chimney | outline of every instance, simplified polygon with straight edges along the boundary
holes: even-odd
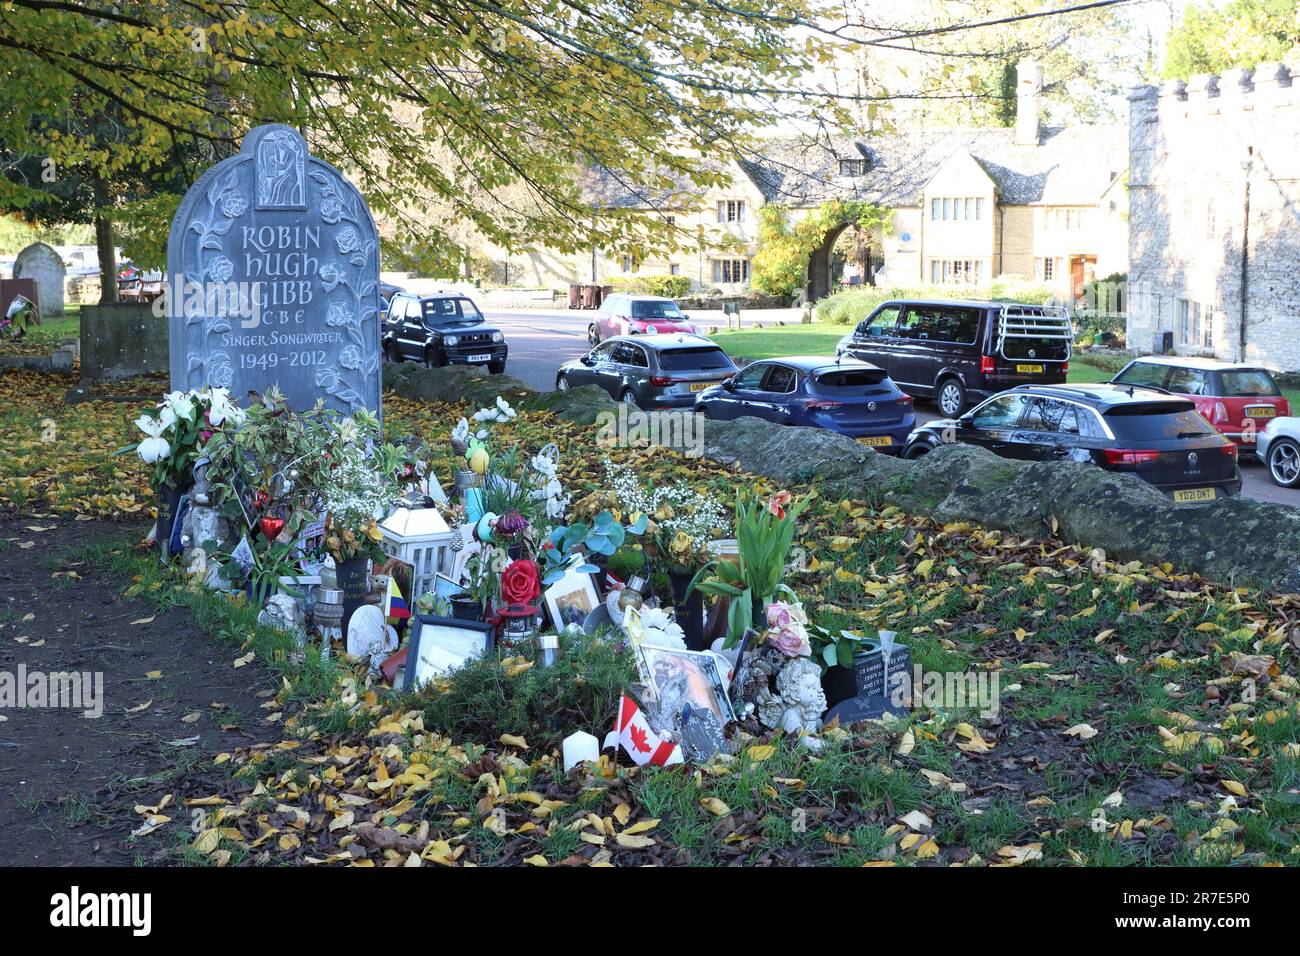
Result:
[[[1017,145],[1040,145],[1040,105],[1039,101],[1043,78],[1043,67],[1034,60],[1025,60],[1017,64],[1017,97],[1015,141]]]

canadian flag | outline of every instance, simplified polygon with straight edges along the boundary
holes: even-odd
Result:
[[[661,767],[684,762],[680,748],[676,743],[662,740],[650,727],[643,713],[634,701],[624,695],[621,699],[619,716],[616,729],[607,736],[605,743],[606,747],[614,746],[614,736],[638,765],[654,764]]]

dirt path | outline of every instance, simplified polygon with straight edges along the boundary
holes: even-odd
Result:
[[[170,788],[165,783],[203,756],[279,736],[262,722],[275,684],[270,674],[255,662],[235,670],[231,663],[240,652],[200,631],[183,608],[155,613],[147,600],[122,598],[122,590],[131,583],[85,561],[84,547],[94,542],[133,544],[145,529],[139,526],[48,517],[0,520],[0,691],[25,668],[29,689],[33,673],[84,672],[102,674],[101,716],[84,717],[82,707],[19,708],[0,698],[0,865],[103,865],[158,862],[166,849],[176,845],[175,830],[188,828],[183,807],[164,810],[174,819],[164,830],[133,840],[130,833],[143,822],[134,805],[153,806]]]

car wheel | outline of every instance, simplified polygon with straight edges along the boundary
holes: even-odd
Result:
[[[446,363],[440,357],[435,349],[429,348],[424,352],[424,363],[426,368],[432,368],[443,367]]]
[[[570,389],[570,385],[569,381],[565,375],[561,375],[557,377],[556,386],[556,391],[566,391]]]
[[[702,404],[696,407],[706,420],[711,420],[712,416],[710,410],[710,406],[707,404]]]
[[[947,378],[940,383],[937,394],[937,403],[941,412],[947,417],[952,418],[958,416],[965,409],[966,403],[965,389],[959,380],[955,378]]]
[[[1283,439],[1275,442],[1269,450],[1267,463],[1271,479],[1278,485],[1290,488],[1300,485],[1300,444],[1288,439]]]
[[[592,323],[587,330],[588,343],[593,347],[599,344],[601,340],[599,330],[595,323]]]
[[[506,365],[504,361],[500,362],[494,362],[489,364],[489,373],[493,375],[499,375],[504,373]]]
[[[901,457],[906,460],[915,460],[920,458],[932,451],[931,447],[923,442],[918,442],[905,448]]]
[[[619,400],[624,404],[635,408],[639,407],[635,394],[631,389],[626,388],[619,394]]]
[[[389,342],[385,349],[385,354],[389,362],[395,364],[401,363],[403,359],[399,349],[394,342]]]

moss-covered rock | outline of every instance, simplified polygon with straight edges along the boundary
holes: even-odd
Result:
[[[1300,509],[1237,497],[1199,508],[1180,507],[1141,479],[1074,462],[1033,463],[1006,459],[969,445],[948,445],[912,463],[884,456],[848,438],[818,429],[782,426],[751,418],[728,422],[706,422],[702,452],[705,457],[783,483],[814,482],[827,494],[864,499],[885,499],[909,511],[943,521],[965,520],[1026,535],[1045,536],[1055,531],[1064,540],[1106,550],[1108,557],[1154,564],[1166,562],[1217,580],[1300,593]],[[602,390],[593,386],[541,395],[509,376],[491,376],[481,369],[458,366],[431,370],[408,364],[385,367],[384,388],[407,398],[445,402],[465,401],[488,405],[499,394],[526,408],[540,409],[587,426],[618,407]]]

